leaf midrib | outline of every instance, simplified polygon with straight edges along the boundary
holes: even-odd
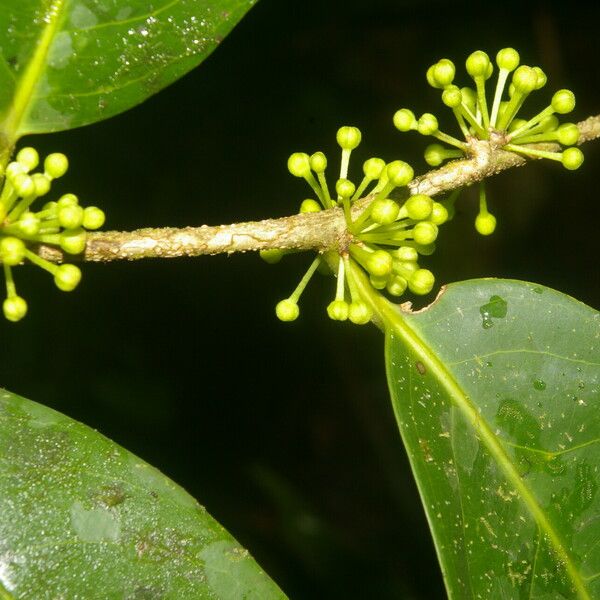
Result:
[[[354,266],[353,274],[361,295],[383,322],[386,331],[393,330],[416,354],[430,373],[440,382],[456,406],[463,414],[468,422],[506,477],[518,492],[522,501],[539,527],[547,536],[554,550],[563,564],[580,600],[592,600],[583,581],[562,541],[533,494],[522,480],[517,469],[487,423],[479,413],[475,406],[450,372],[433,351],[406,321],[395,307],[376,291],[372,287],[360,269]]]
[[[43,18],[45,23],[35,49],[15,87],[14,98],[9,111],[2,125],[2,132],[6,138],[9,149],[13,146],[18,138],[21,125],[31,106],[31,100],[42,73],[46,67],[48,53],[63,20],[66,8],[71,0],[52,0]]]

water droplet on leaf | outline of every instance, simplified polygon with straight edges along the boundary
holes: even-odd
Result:
[[[479,309],[482,319],[482,326],[485,330],[491,328],[494,324],[492,318],[502,318],[506,317],[508,304],[504,299],[496,295],[490,296],[489,302],[479,307]]]

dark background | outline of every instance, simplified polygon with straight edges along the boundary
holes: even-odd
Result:
[[[20,324],[1,323],[1,385],[89,424],[161,469],[190,492],[247,547],[292,598],[443,598],[443,587],[427,527],[394,422],[386,388],[381,334],[374,328],[335,323],[326,318],[325,307],[334,295],[334,280],[318,277],[303,297],[301,318],[293,324],[278,323],[272,311],[276,302],[290,293],[311,257],[298,254],[275,267],[263,264],[255,254],[85,266],[83,283],[74,294],[61,294],[38,268],[17,269],[18,292],[29,300],[31,314]],[[344,123],[361,127],[364,141],[353,166],[372,155],[410,160],[418,174],[427,170],[421,152],[428,141],[416,135],[400,134],[391,127],[392,112],[403,106],[444,115],[438,93],[427,86],[423,73],[432,62],[446,55],[460,66],[473,49],[484,49],[491,55],[504,46],[518,47],[524,63],[541,65],[549,75],[549,85],[526,105],[531,114],[548,102],[553,90],[569,86],[578,96],[575,121],[600,112],[596,36],[600,10],[575,2],[372,2],[262,0],[201,67],[131,112],[84,129],[28,140],[44,152],[59,150],[68,153],[73,168],[63,185],[85,201],[107,209],[107,228],[124,230],[145,226],[214,224],[292,214],[309,189],[286,173],[286,160],[291,151],[324,149],[336,164],[335,130]],[[597,250],[599,144],[588,144],[584,166],[576,174],[546,160],[489,180],[490,209],[498,216],[498,231],[489,239],[474,232],[475,192],[465,194],[453,224],[442,232],[436,255],[428,261],[441,283],[486,276],[526,279],[559,289],[599,308],[600,302]]]

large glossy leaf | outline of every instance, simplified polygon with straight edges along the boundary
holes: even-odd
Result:
[[[480,280],[451,285],[428,310],[408,315],[393,307],[383,308],[387,331],[386,355],[389,384],[396,416],[414,470],[451,599],[600,599],[600,405],[600,314],[576,300],[544,287],[516,281]]]
[[[76,127],[106,118],[134,106],[180,77],[205,58],[257,0],[3,0],[0,5],[0,120],[2,133],[11,140],[27,133],[56,131]]]
[[[151,466],[91,429],[50,409],[7,392],[0,392],[0,599],[48,599],[125,600],[240,599],[271,600],[285,597],[248,554],[192,497]]]

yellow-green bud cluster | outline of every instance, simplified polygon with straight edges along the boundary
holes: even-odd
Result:
[[[448,209],[444,205],[423,194],[417,194],[409,197],[404,203],[399,203],[390,198],[376,198],[359,218],[360,230],[355,232],[356,242],[349,245],[350,256],[369,274],[373,288],[384,290],[394,296],[401,296],[407,289],[418,295],[430,293],[434,284],[434,276],[430,271],[419,266],[419,255],[430,255],[435,249],[435,244],[440,226],[449,219]]]
[[[348,254],[338,256],[336,294],[334,299],[327,307],[327,314],[332,320],[339,321],[343,321],[350,320],[352,323],[360,325],[367,324],[372,318],[372,311],[368,304],[364,301],[359,292],[352,270],[352,260]]]
[[[67,254],[79,254],[85,250],[87,231],[98,229],[104,224],[105,216],[102,210],[93,206],[83,208],[74,194],[65,194],[56,201],[47,202],[38,210],[32,210],[33,203],[50,192],[53,180],[63,176],[68,170],[68,159],[63,153],[53,153],[46,156],[41,171],[33,172],[40,163],[38,152],[34,148],[26,147],[18,152],[14,161],[6,166],[0,194],[0,258],[5,274],[7,297],[3,304],[4,316],[11,321],[17,321],[23,318],[27,311],[27,302],[17,294],[11,268],[26,260],[41,267],[52,275],[56,286],[63,291],[73,291],[81,279],[80,269],[74,265],[67,264],[57,265],[43,259],[30,250],[29,246],[40,243],[57,246]]]
[[[325,176],[328,160],[321,151],[311,155],[300,152],[292,154],[287,162],[290,173],[307,181],[316,197],[303,200],[300,206],[300,213],[316,212],[337,206],[343,208],[352,242],[338,260],[336,297],[326,309],[331,319],[340,321],[349,320],[358,324],[367,323],[373,315],[358,293],[352,274],[357,265],[367,273],[373,286],[395,296],[401,296],[407,289],[416,294],[427,294],[432,290],[435,280],[430,270],[419,267],[419,255],[430,255],[434,250],[439,227],[450,218],[446,205],[421,194],[411,196],[406,188],[415,176],[412,167],[400,159],[387,163],[376,156],[365,161],[362,167],[362,178],[357,185],[349,179],[349,163],[351,152],[359,146],[362,136],[356,127],[346,126],[339,129],[336,137],[342,152],[339,175],[332,195]],[[299,315],[298,300],[310,277],[320,265],[331,265],[336,259],[330,256],[327,261],[323,258],[317,258],[292,295],[278,303],[275,314],[283,321],[294,321]],[[424,131],[430,131],[438,127],[434,115],[424,115],[417,125]],[[277,263],[286,252],[281,250],[265,250],[260,255],[268,263]],[[360,211],[354,209],[353,205],[369,194],[372,201]],[[398,188],[405,188],[397,195],[406,199],[398,201],[390,196]],[[448,79],[451,73],[446,69],[443,76]],[[401,117],[413,115],[408,110]]]
[[[428,146],[425,151],[425,160],[430,166],[438,167],[446,160],[467,156],[470,139],[492,140],[506,150],[535,158],[546,158],[560,162],[566,169],[575,170],[583,163],[583,153],[575,146],[579,139],[579,128],[573,123],[560,124],[556,115],[568,114],[575,108],[575,96],[570,90],[562,89],[554,94],[548,107],[529,119],[516,118],[527,97],[533,92],[545,86],[547,78],[541,68],[521,65],[519,53],[514,48],[505,48],[496,53],[495,66],[489,56],[481,50],[474,51],[465,61],[465,69],[473,81],[473,86],[460,87],[454,83],[456,72],[455,64],[445,57],[427,69],[426,78],[431,87],[442,90],[442,102],[452,110],[465,140],[461,140],[439,130],[437,117],[427,112],[418,118],[408,108],[398,109],[393,118],[394,126],[401,132],[414,130],[448,144],[450,148],[437,143]],[[485,236],[492,233],[495,227],[495,219],[486,209],[480,211],[476,221],[476,229]],[[558,152],[541,150],[530,145],[545,142],[555,143],[568,147]],[[497,78],[493,93],[488,99],[486,91],[486,83],[492,76],[497,66]]]
[[[512,48],[504,48],[497,53],[495,63],[499,74],[490,103],[486,94],[486,81],[494,74],[495,67],[487,54],[479,50],[472,53],[465,62],[466,71],[475,83],[473,87],[458,87],[454,82],[456,70],[453,62],[445,57],[429,68],[426,75],[427,81],[432,87],[442,90],[442,102],[452,110],[467,143],[473,137],[488,141],[494,133],[504,134],[506,143],[503,148],[540,158],[540,153],[531,153],[529,148],[522,145],[543,142],[555,142],[565,146],[575,146],[579,137],[577,126],[571,123],[560,125],[555,115],[571,113],[575,106],[575,96],[570,90],[562,89],[553,95],[549,106],[528,120],[516,118],[528,95],[546,85],[547,77],[540,67],[521,66],[519,53]],[[395,113],[393,123],[399,131],[415,130],[424,135],[431,135],[461,151],[466,151],[466,143],[439,130],[436,117],[428,112],[417,119],[411,110],[404,108]],[[445,149],[438,144],[428,147],[425,157],[430,166],[438,166],[443,160],[459,157],[461,152]],[[577,168],[583,160],[579,150],[575,151],[548,153],[544,156],[561,162],[569,169]],[[511,80],[507,87],[509,76]]]

